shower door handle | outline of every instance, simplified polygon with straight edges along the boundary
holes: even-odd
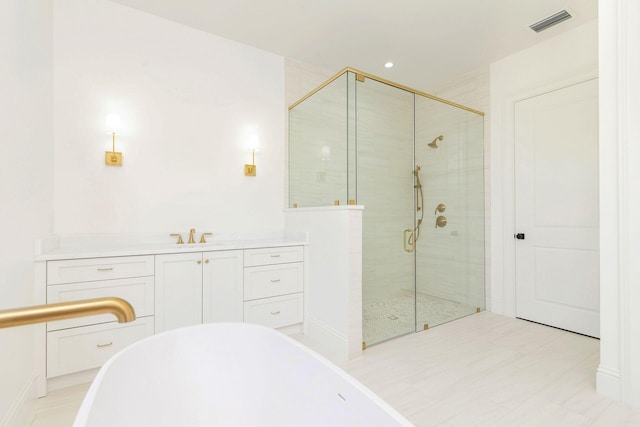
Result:
[[[409,253],[413,252],[415,250],[415,246],[414,231],[411,229],[405,229],[404,232],[404,240],[403,244],[404,246],[404,250]],[[409,234],[408,238],[407,234]]]

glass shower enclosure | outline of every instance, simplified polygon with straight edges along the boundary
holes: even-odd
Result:
[[[428,328],[484,310],[484,226],[483,115],[479,112],[353,69],[347,68],[289,108],[289,207],[308,207],[353,204],[363,205],[363,339],[367,346],[409,333]]]

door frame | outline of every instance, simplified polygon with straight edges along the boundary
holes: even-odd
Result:
[[[492,114],[499,117],[492,117],[491,141],[496,143],[491,145],[490,165],[491,187],[491,200],[490,239],[491,243],[490,260],[490,281],[488,287],[487,306],[490,311],[510,317],[516,317],[516,297],[515,240],[512,235],[515,231],[515,153],[514,147],[515,131],[515,106],[517,102],[587,81],[598,77],[598,70],[595,68],[551,82],[532,84],[495,98],[492,93],[491,108]]]

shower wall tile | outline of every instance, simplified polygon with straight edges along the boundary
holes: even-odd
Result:
[[[285,102],[288,107],[306,95],[336,74],[340,70],[328,70],[306,63],[289,58],[285,58]]]

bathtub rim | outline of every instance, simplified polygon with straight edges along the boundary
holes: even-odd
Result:
[[[361,393],[382,409],[401,426],[415,426],[388,403],[354,377],[349,374],[343,369],[320,354],[291,337],[274,329],[262,325],[238,322],[217,322],[187,326],[166,331],[147,337],[124,348],[109,358],[99,370],[91,384],[83,400],[74,420],[73,427],[86,427],[92,406],[101,383],[111,366],[125,353],[136,346],[145,345],[149,341],[160,339],[169,335],[178,335],[188,330],[201,329],[222,329],[231,327],[240,329],[255,330],[276,337],[299,349],[317,360],[326,368],[330,370],[352,385]]]

